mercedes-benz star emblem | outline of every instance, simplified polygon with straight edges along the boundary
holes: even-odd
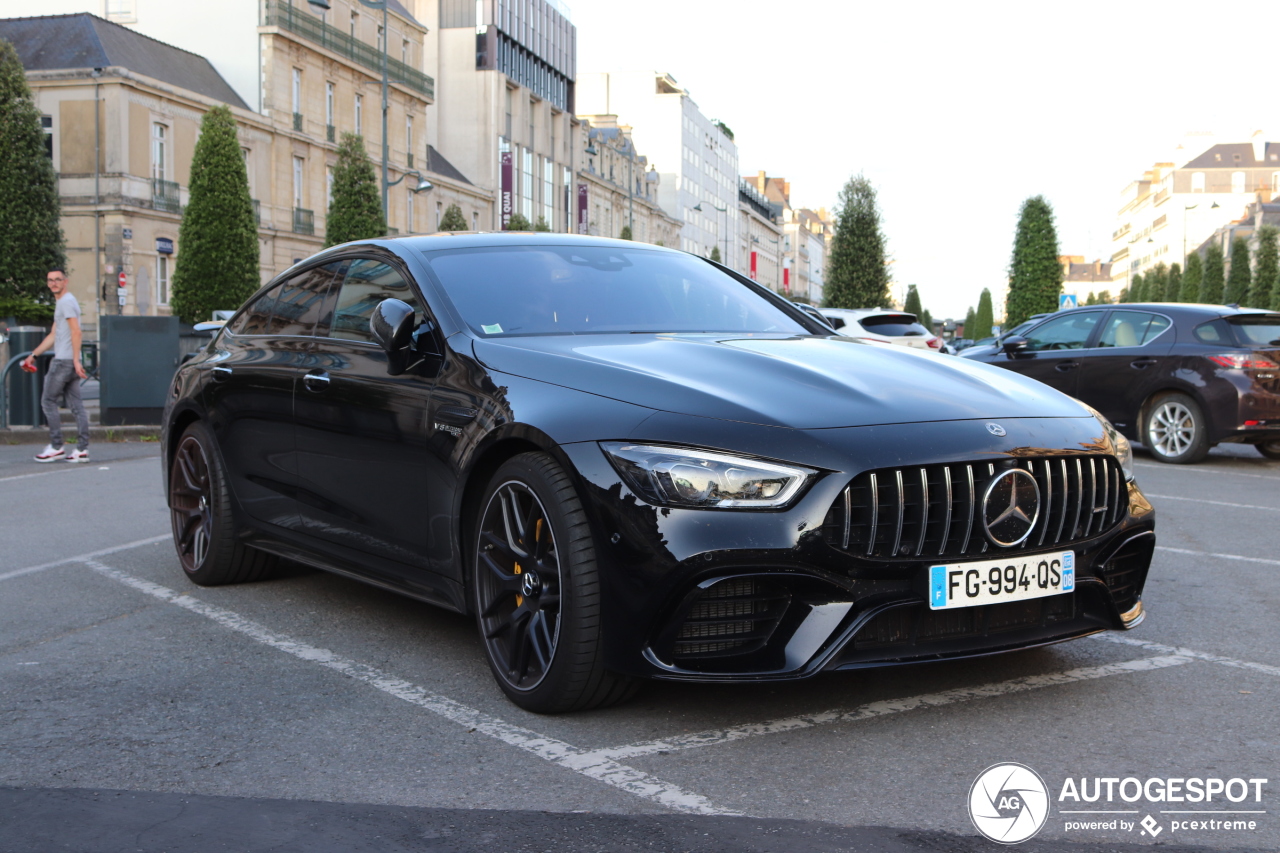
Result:
[[[540,589],[540,580],[535,572],[530,570],[524,573],[521,580],[521,591],[524,597],[533,597]]]
[[[991,434],[998,437],[1002,437],[1006,435],[1006,430],[1000,425],[996,423],[987,423],[986,428]]]
[[[983,501],[983,520],[986,533],[991,542],[1002,547],[1010,547],[1020,544],[1028,537],[1036,522],[1040,507],[1039,487],[1034,477],[1025,470],[1014,468],[1003,471],[990,481],[986,488]]]

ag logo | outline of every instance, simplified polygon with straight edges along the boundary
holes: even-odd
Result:
[[[1048,815],[1049,797],[1045,783],[1033,769],[1017,763],[1002,763],[991,766],[978,776],[971,787],[968,806],[971,819],[979,832],[992,841],[1004,844],[1018,844],[1035,836],[1043,826]]]

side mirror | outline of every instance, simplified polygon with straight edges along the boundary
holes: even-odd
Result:
[[[1026,350],[1029,342],[1026,338],[1020,335],[1013,335],[1001,341],[1001,350],[1010,356],[1019,354]]]
[[[370,330],[375,339],[389,355],[405,349],[410,343],[414,327],[414,309],[406,303],[397,299],[385,299],[377,305],[370,319]]]

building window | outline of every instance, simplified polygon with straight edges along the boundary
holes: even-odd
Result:
[[[292,85],[291,89],[292,99],[292,112],[296,114],[301,113],[301,78],[302,74],[301,69],[292,68]]]
[[[53,116],[45,115],[41,117],[41,124],[43,132],[45,149],[51,160],[53,157]]]
[[[1204,192],[1205,188],[1205,173],[1201,172],[1195,172],[1192,174],[1191,185],[1191,192]]]
[[[378,52],[381,53],[384,51],[386,42],[386,34],[383,26],[379,25],[377,29],[377,36],[376,47]]]
[[[1231,192],[1236,194],[1245,192],[1246,182],[1245,173],[1241,171],[1231,173]]]
[[[407,156],[408,167],[412,168],[414,164],[413,145],[413,116],[406,116],[405,125],[405,141]]]
[[[409,188],[406,192],[406,233],[413,233],[415,228],[414,209],[415,193]]]
[[[152,124],[152,175],[153,179],[163,180],[167,179],[168,172],[167,167],[168,163],[167,152],[167,125],[157,122]]]
[[[436,213],[435,230],[439,232],[443,214],[443,203],[440,201],[436,201]]]
[[[333,127],[335,123],[334,119],[335,85],[331,82],[326,82],[326,97],[325,106],[326,114],[326,126]]]
[[[359,13],[353,11],[350,16],[350,35],[352,39],[358,38]]]
[[[410,64],[410,41],[406,40],[402,40],[401,61],[407,65]]]
[[[354,132],[358,135],[362,135],[363,99],[362,95],[357,93],[354,97]]]
[[[1280,192],[1280,172],[1276,172],[1272,174],[1271,181],[1271,187],[1273,192]]]
[[[105,0],[105,17],[110,21],[123,24],[136,23],[137,19],[135,7],[135,0]]]
[[[304,158],[295,156],[292,160],[293,164],[293,199],[295,208],[303,208],[303,190]]]
[[[160,305],[168,305],[169,301],[169,257],[162,255],[157,258],[155,290],[156,303]]]
[[[522,186],[522,213],[532,224],[533,214],[534,178],[533,152],[527,148],[522,150],[522,171],[523,175]]]
[[[326,172],[326,200],[327,206],[331,206],[333,201],[334,175],[334,166],[328,166]]]
[[[529,116],[528,143],[531,148],[535,146],[536,142],[535,131],[536,102],[532,97],[529,101]]]
[[[472,231],[479,231],[478,212],[473,211],[472,216]]]
[[[554,199],[555,201],[553,163],[549,158],[545,158],[542,163],[543,179],[543,217],[548,227],[554,230],[556,222],[554,211]]]
[[[509,87],[504,90],[505,114],[505,136],[509,141],[512,137],[513,118],[512,113],[512,91]]]

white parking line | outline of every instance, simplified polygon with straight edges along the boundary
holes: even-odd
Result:
[[[0,574],[1,581],[33,573],[60,566],[76,563],[155,543],[171,540],[173,534],[165,534],[116,546],[39,565],[23,568]]]
[[[1188,663],[1194,659],[1190,655],[1172,654],[1040,675],[1030,676],[968,688],[960,688],[936,693],[870,703],[850,710],[837,710],[684,735],[594,751],[591,756],[601,761],[618,760],[657,753],[715,745],[753,737],[879,717],[925,708],[934,708],[979,699],[992,698],[1047,687],[1086,681],[1116,675],[1155,670]]]
[[[149,581],[137,578],[92,559],[82,559],[85,565],[102,575],[160,600],[183,608],[266,645],[305,661],[319,664],[440,716],[449,721],[528,752],[549,762],[677,811],[705,815],[731,815],[739,813],[716,806],[704,797],[617,762],[590,757],[592,753],[567,743],[509,723],[366,665],[340,657],[330,650],[314,647],[274,632],[231,611],[216,607]]]
[[[1113,633],[1096,634],[1093,638],[1119,644],[1138,647],[1157,652],[1174,654],[1198,660],[1207,661],[1231,667],[1251,670],[1273,676],[1280,676],[1280,666],[1240,660],[1214,654],[1142,640],[1136,638]]]
[[[1162,500],[1185,501],[1235,508],[1241,508],[1275,512],[1280,512],[1280,507],[1270,506],[1251,505],[1177,496],[1161,495],[1144,492],[1146,497]]]
[[[1208,552],[1157,545],[1154,550],[1193,556],[1207,557],[1226,560],[1252,562],[1280,566],[1280,560],[1253,557],[1238,555]]]

